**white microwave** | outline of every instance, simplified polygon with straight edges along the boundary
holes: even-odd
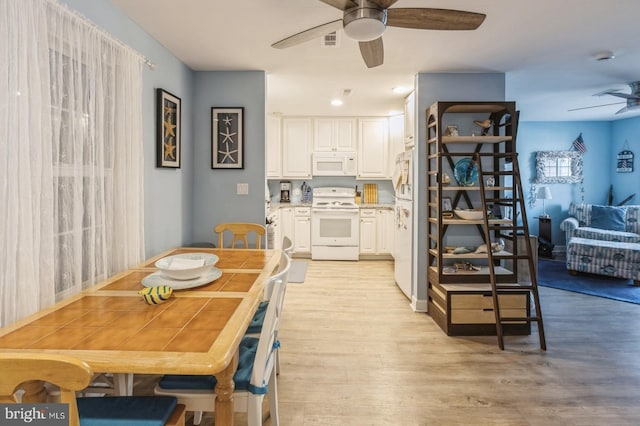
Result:
[[[356,176],[356,152],[317,152],[313,154],[312,161],[313,166],[312,171],[313,176]]]

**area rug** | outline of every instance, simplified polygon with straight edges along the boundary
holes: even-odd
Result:
[[[538,266],[538,285],[543,286],[595,296],[637,304],[640,304],[640,286],[633,286],[633,280],[629,280],[609,277],[592,274],[580,273],[576,276],[569,274],[564,262],[543,259],[539,259]]]
[[[308,264],[307,261],[293,260],[289,271],[289,275],[288,282],[291,283],[303,283],[305,279]]]

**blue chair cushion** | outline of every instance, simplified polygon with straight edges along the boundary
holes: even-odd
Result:
[[[235,389],[246,391],[250,390],[250,381],[257,349],[258,345],[258,338],[244,337],[240,343],[238,368],[234,375]],[[168,390],[174,389],[205,390],[209,390],[214,391],[217,381],[215,377],[210,375],[164,375],[159,383],[160,388]]]
[[[169,396],[137,396],[135,397],[92,397],[78,398],[77,402],[80,422],[80,426],[163,426],[172,414],[177,404],[177,398]]]
[[[261,332],[265,317],[268,305],[268,301],[263,301],[265,302],[261,302],[246,332],[248,334],[258,334]]]

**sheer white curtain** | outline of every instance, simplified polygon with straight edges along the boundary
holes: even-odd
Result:
[[[0,149],[0,326],[7,325],[64,297],[141,261],[144,254],[143,223],[142,86],[143,57],[110,37],[79,15],[51,0],[0,0]]]

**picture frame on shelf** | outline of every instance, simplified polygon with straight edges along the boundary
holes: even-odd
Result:
[[[244,156],[243,123],[244,107],[211,107],[211,127],[212,131],[211,150],[211,169],[244,169]]]
[[[453,212],[452,201],[450,197],[443,197],[442,202],[442,216],[445,218],[453,218]]]
[[[157,167],[166,168],[181,168],[181,99],[175,95],[161,88],[156,88],[156,94],[157,152]]]

